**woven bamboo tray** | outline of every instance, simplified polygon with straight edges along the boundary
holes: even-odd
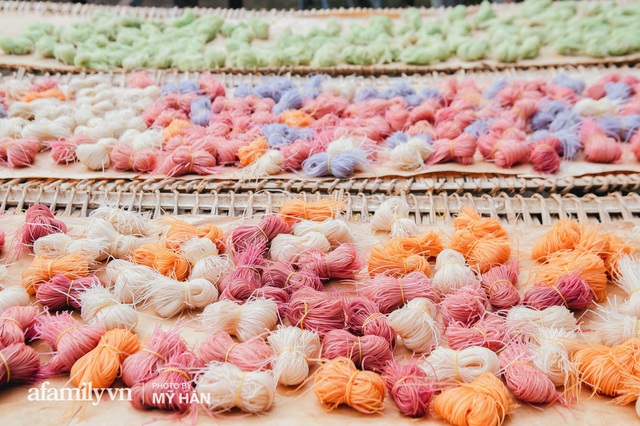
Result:
[[[530,165],[523,165],[510,169],[499,169],[494,164],[480,161],[471,166],[463,166],[453,163],[431,166],[426,171],[406,172],[385,167],[376,167],[375,172],[359,172],[349,179],[321,178],[307,178],[299,174],[290,173],[261,178],[248,178],[240,169],[226,168],[221,175],[209,176],[186,176],[178,178],[155,177],[133,173],[120,173],[110,170],[103,172],[89,171],[80,164],[65,166],[54,165],[47,153],[40,153],[34,167],[23,169],[0,169],[0,181],[2,185],[24,184],[30,179],[37,179],[36,186],[47,180],[62,182],[72,176],[76,181],[107,182],[119,184],[128,180],[127,187],[144,188],[177,188],[182,192],[197,188],[203,191],[235,191],[283,190],[292,192],[329,193],[340,191],[352,194],[445,193],[495,194],[499,193],[548,196],[555,193],[580,195],[593,193],[604,194],[615,191],[626,193],[638,191],[640,187],[640,165],[631,153],[627,153],[624,162],[620,164],[600,165],[578,161],[564,162],[559,173],[554,175],[542,175],[535,173]],[[640,76],[640,68],[581,67],[556,67],[539,71],[511,69],[497,72],[457,72],[454,77],[461,79],[472,79],[482,84],[488,84],[501,76],[508,79],[525,78],[551,79],[560,72],[565,72],[591,83],[609,72]],[[400,78],[386,76],[377,78],[360,76],[334,77],[340,81],[347,81],[359,88],[372,86],[381,89],[403,80],[418,89],[440,83],[447,75],[435,72],[424,76],[413,75]],[[262,83],[272,75],[242,75],[223,73],[214,75],[226,87],[231,90],[241,84],[254,85]],[[201,72],[150,71],[149,75],[159,84],[197,78]],[[92,75],[114,86],[121,86],[125,84],[128,73],[113,71]],[[3,77],[1,81],[12,79],[25,79],[31,82],[39,77],[22,68]],[[63,85],[77,79],[88,78],[86,74],[51,73],[44,75],[56,78]],[[306,77],[295,74],[284,74],[296,83],[302,83]]]
[[[231,189],[208,189],[196,186],[196,182],[189,182],[190,189],[178,185],[138,185],[134,182],[84,181],[40,181],[32,180],[21,184],[11,181],[0,184],[0,213],[20,211],[35,203],[42,203],[54,210],[67,215],[84,217],[95,208],[106,205],[137,211],[152,212],[154,217],[165,213],[176,214],[206,214],[249,217],[276,211],[284,201],[294,198],[310,201],[329,198],[343,202],[345,218],[349,220],[366,220],[388,196],[384,194],[353,194],[339,189],[330,194],[322,193],[259,190],[246,192],[235,192]],[[475,196],[471,194],[428,194],[401,193],[411,207],[412,216],[418,224],[451,224],[454,215],[467,205],[474,206],[479,212],[493,216],[508,224],[522,223],[526,225],[542,224],[549,225],[562,218],[575,217],[583,221],[607,222],[640,218],[640,195],[636,193],[625,195],[617,193],[601,197],[590,195],[580,197],[573,195],[554,195],[548,198],[537,195],[526,197],[517,195],[512,197],[506,194]]]
[[[472,71],[500,70],[513,68],[524,69],[536,69],[557,66],[586,65],[634,65],[640,63],[640,53],[624,56],[607,58],[573,57],[560,56],[547,49],[543,48],[539,57],[532,60],[525,60],[512,64],[503,63],[493,60],[486,60],[467,62],[454,58],[442,63],[425,66],[412,66],[398,63],[394,64],[365,66],[340,65],[333,67],[312,67],[306,66],[253,68],[225,67],[215,70],[220,72],[246,74],[295,72],[299,74],[322,73],[333,75],[397,75],[434,72],[454,73],[462,69]],[[85,5],[62,3],[5,1],[0,3],[0,9],[4,12],[0,17],[0,36],[16,36],[26,25],[36,22],[48,22],[67,25],[87,18],[96,12],[109,12],[121,15],[133,15],[148,19],[168,19],[179,15],[182,11],[176,8],[135,8],[123,6]],[[209,9],[195,8],[195,13],[199,15],[216,14],[226,19],[244,19],[255,17],[269,20],[274,28],[273,32],[278,33],[285,28],[304,18],[305,22],[301,27],[307,28],[317,26],[323,19],[338,18],[345,20],[361,20],[377,14],[396,17],[401,13],[402,9],[369,9],[365,8],[298,11],[292,10],[251,10]],[[93,72],[77,67],[64,65],[52,59],[44,59],[32,54],[23,56],[0,55],[0,67],[8,69],[26,68],[38,72]],[[443,16],[449,12],[450,8],[420,8],[422,16]],[[520,7],[517,3],[493,5],[498,14],[512,12]],[[618,0],[618,4],[634,4],[637,0]],[[601,0],[588,0],[594,3],[606,3]],[[468,9],[473,13],[478,6],[473,6]]]

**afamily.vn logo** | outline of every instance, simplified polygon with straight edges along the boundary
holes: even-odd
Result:
[[[95,388],[89,383],[83,384],[77,388],[62,388],[50,387],[51,382],[45,381],[38,387],[30,388],[27,397],[28,401],[71,401],[90,402],[92,406],[96,406],[103,401],[132,401],[131,388]],[[184,403],[211,404],[210,394],[197,394],[190,383],[154,383],[152,386],[151,403],[155,405],[161,405],[175,403]]]
[[[45,381],[38,387],[30,388],[27,397],[28,401],[71,401],[90,402],[92,406],[96,406],[103,401],[115,400],[122,401],[131,401],[131,389],[127,388],[93,388],[90,382],[77,388],[62,388],[50,387],[51,382]]]

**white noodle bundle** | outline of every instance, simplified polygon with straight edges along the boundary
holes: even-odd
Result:
[[[116,231],[124,235],[145,236],[149,236],[157,231],[156,227],[145,215],[124,210],[119,208],[105,207],[101,207],[91,212],[90,217],[103,219],[110,223]]]
[[[286,234],[279,234],[272,240],[270,250],[271,259],[275,261],[280,261],[289,263],[293,263],[302,252],[318,250],[327,253],[331,250],[331,245],[325,236],[318,232],[309,232],[302,236]]]
[[[569,389],[573,384],[577,375],[577,371],[569,356],[577,349],[576,343],[578,341],[576,333],[560,329],[542,328],[536,334],[533,342],[532,361],[534,366],[539,370],[548,376],[555,386],[565,386]]]
[[[138,314],[132,306],[125,304],[121,304],[109,290],[100,286],[93,286],[86,290],[80,294],[81,316],[84,321],[90,325],[104,328],[110,330],[115,328],[130,329],[135,328],[138,322]]]
[[[108,168],[111,162],[110,153],[117,142],[117,139],[111,138],[103,138],[92,144],[81,144],[76,147],[76,156],[79,162],[91,170],[98,171],[102,171]]]
[[[593,328],[599,332],[602,344],[609,346],[613,346],[620,345],[626,341],[633,338],[640,337],[640,320],[638,317],[619,312],[614,309],[598,306],[597,317],[592,321]]]
[[[290,326],[279,326],[277,330],[268,335],[267,340],[273,349],[276,355],[272,362],[272,368],[279,384],[286,386],[295,386],[303,383],[309,374],[309,366],[313,360],[318,359],[321,349],[321,342],[319,336],[314,332]]]
[[[576,319],[572,313],[564,306],[552,306],[542,310],[538,310],[522,306],[515,306],[509,310],[506,319],[506,324],[511,332],[518,333],[522,333],[528,336],[533,336],[542,328],[549,328],[560,329],[572,332],[578,328]]]
[[[370,224],[372,229],[387,232],[393,237],[410,237],[418,234],[418,229],[417,225],[409,216],[410,207],[403,199],[396,197],[392,197],[383,202],[378,208],[371,219]]]
[[[120,302],[130,304],[136,304],[145,301],[149,295],[149,291],[154,281],[161,275],[151,268],[143,265],[137,265],[128,261],[118,259],[114,259],[107,264],[106,269],[106,274],[110,285],[115,296]]]
[[[181,282],[165,276],[158,275],[150,288],[150,296],[148,299],[148,303],[160,317],[167,318],[173,317],[186,310],[205,308],[216,301],[218,297],[218,291],[212,283],[205,279],[199,278]]]
[[[12,286],[8,286],[0,290],[0,315],[7,309],[11,307],[20,306],[28,306],[31,301],[30,297],[22,285],[14,285]],[[0,268],[4,268],[4,266],[0,266]],[[3,273],[0,271],[0,275]],[[0,282],[2,281],[0,276]]]
[[[448,348],[440,347],[436,348],[420,365],[427,375],[434,377],[439,381],[454,381],[469,383],[479,376],[488,372],[498,376],[500,369],[500,362],[498,356],[492,351],[486,348],[476,346],[457,351]]]
[[[618,260],[616,278],[613,282],[628,294],[626,302],[626,311],[630,316],[640,317],[640,260],[636,258],[626,256]]]
[[[338,247],[340,245],[354,242],[354,237],[347,223],[339,219],[327,219],[321,222],[303,220],[295,224],[293,228],[294,235],[301,237],[312,232],[317,232],[323,234],[329,242],[332,248]]]
[[[85,238],[76,239],[66,234],[60,233],[56,233],[41,237],[34,243],[33,250],[35,255],[40,254],[49,258],[55,258],[75,252],[79,252],[90,262],[96,262],[101,258],[103,253],[106,248],[106,244],[102,240]]]
[[[390,313],[387,318],[387,323],[401,336],[403,345],[408,349],[414,352],[423,353],[429,353],[439,345],[440,335],[440,330],[434,318],[437,312],[437,308],[432,301],[426,298],[416,298],[411,300],[401,308]]]
[[[447,294],[451,293],[476,281],[476,277],[471,268],[467,266],[463,255],[456,251],[451,249],[446,249],[438,254],[435,267],[436,271],[432,281],[442,293]]]
[[[106,246],[102,257],[111,256],[120,259],[127,258],[137,249],[144,244],[149,242],[148,238],[144,238],[128,235],[124,235],[117,232],[111,224],[103,219],[95,218],[91,220],[87,229],[86,236],[88,238],[102,241]]]
[[[204,401],[204,405],[210,410],[217,412],[229,411],[235,407],[249,413],[260,413],[268,411],[274,402],[276,390],[276,381],[271,371],[257,371],[245,372],[231,363],[223,363],[213,362],[206,367],[203,374],[196,379],[196,392],[200,395],[199,400]]]
[[[245,341],[254,337],[258,336],[271,330],[275,327],[278,321],[278,309],[276,303],[270,299],[250,299],[243,304],[239,304],[229,300],[221,300],[206,307],[200,315],[200,319],[202,324],[208,332],[212,333],[223,331],[231,335],[235,335],[240,341]]]
[[[415,137],[411,137],[407,142],[396,145],[392,150],[390,154],[390,160],[399,168],[403,170],[412,171],[419,169],[424,168],[426,162],[430,157],[433,151],[431,144],[423,138]]]
[[[181,248],[183,256],[191,265],[190,279],[203,278],[217,286],[223,278],[231,272],[234,268],[234,264],[227,254],[219,255],[216,245],[209,238],[192,238],[184,243]]]

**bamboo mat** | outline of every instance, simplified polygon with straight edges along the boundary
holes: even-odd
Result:
[[[255,416],[246,416],[236,411],[223,417],[210,418],[200,411],[197,424],[207,425],[222,424],[245,425],[297,425],[302,424],[325,425],[338,423],[348,425],[370,424],[375,425],[414,425],[416,421],[401,417],[392,402],[388,398],[383,415],[366,416],[344,406],[328,414],[318,402],[308,383],[299,390],[279,387],[275,403],[270,412]],[[569,409],[554,407],[542,409],[522,404],[506,424],[517,426],[524,425],[530,426],[556,424],[594,426],[614,422],[618,424],[638,424],[638,419],[633,405],[620,407],[609,404],[609,399],[597,397],[590,398],[590,392],[583,388],[580,402]],[[67,423],[69,419],[61,417],[67,407],[67,402],[30,402],[26,400],[29,386],[22,386],[0,391],[0,411],[4,424],[15,425],[27,423],[41,425],[58,425]],[[133,409],[127,401],[103,401],[96,406],[87,406],[83,420],[75,419],[67,424],[98,426],[118,424],[123,426],[147,424],[158,422],[175,424],[176,420],[169,414],[155,410],[146,412]],[[520,286],[522,291],[530,284],[527,272],[531,262],[527,257],[534,242],[548,231],[549,226],[530,226],[520,223],[505,226],[521,257],[521,269]],[[229,230],[241,223],[247,224],[256,223],[257,219],[224,218],[208,216],[183,216],[193,224],[215,223]],[[171,325],[175,320],[159,320],[152,317],[152,312],[144,311],[136,331],[141,339],[149,335],[154,325],[161,321],[163,328]],[[635,229],[640,220],[606,223],[606,231],[616,231],[628,239],[639,236]],[[203,340],[206,335],[195,320],[189,322],[183,334],[189,343],[194,344]],[[63,217],[70,229],[70,235],[80,236],[88,223],[86,219]],[[29,264],[29,258],[23,257],[9,267],[11,284],[18,284],[21,270]],[[368,226],[357,221],[349,225],[356,232],[362,232],[365,236],[362,240],[372,243],[387,237],[371,236]],[[24,219],[22,215],[0,217],[0,226],[6,230],[16,229]],[[452,235],[453,228],[449,226],[421,226],[421,230],[434,229],[446,236]],[[427,420],[420,420],[420,424],[439,425],[447,424],[432,414]],[[34,347],[46,358],[47,345],[36,343]],[[51,380],[52,386],[62,387],[66,384],[67,378]],[[621,292],[610,284],[609,290],[619,299]],[[409,354],[399,347],[395,356],[402,358]],[[353,287],[332,285],[346,291],[354,291]],[[185,319],[193,319],[194,315],[186,314]],[[113,387],[123,386],[118,380]],[[588,333],[589,338],[597,336]]]

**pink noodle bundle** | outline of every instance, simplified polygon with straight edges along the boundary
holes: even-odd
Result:
[[[219,97],[224,97],[226,93],[225,87],[218,79],[213,76],[209,74],[204,74],[199,77],[198,82],[200,89],[200,93],[209,96],[212,101]]]
[[[484,291],[477,285],[469,285],[460,289],[453,293],[446,295],[441,304],[441,312],[444,325],[447,327],[451,324],[457,322],[467,326],[473,326],[479,319],[483,317],[486,311],[485,304],[486,300]]]
[[[384,115],[385,119],[389,124],[393,132],[397,131],[402,130],[405,126],[410,114],[405,101],[399,98],[394,98],[392,101],[392,105],[387,109]]]
[[[131,387],[139,383],[145,383],[156,377],[167,363],[169,359],[187,351],[186,343],[180,335],[178,327],[165,331],[157,324],[144,347],[134,354],[126,358],[123,364],[121,374],[122,379],[126,386]]]
[[[44,78],[39,81],[34,83],[29,89],[29,91],[38,92],[42,92],[46,91],[50,89],[53,89],[58,87],[58,83],[55,79],[51,78]]]
[[[495,310],[508,309],[516,305],[520,304],[520,296],[516,288],[518,281],[518,263],[514,261],[504,265],[494,266],[481,276],[481,284],[487,295],[490,303]]]
[[[557,402],[564,406],[568,404],[562,393],[558,392],[555,386],[551,380],[547,375],[535,368],[531,362],[533,356],[527,346],[523,343],[515,342],[504,349],[499,355],[500,362],[506,384],[515,397],[526,402],[536,404],[548,404]]]
[[[197,353],[201,360],[205,365],[213,361],[222,362],[230,362],[239,368],[244,371],[252,371],[269,369],[270,363],[274,355],[272,348],[260,337],[237,343],[226,332],[218,332],[208,337],[197,349]]]
[[[304,102],[303,111],[317,119],[318,119],[327,115],[332,114],[342,115],[346,109],[350,106],[348,100],[341,96],[338,96],[328,92],[323,92],[314,99],[310,99]]]
[[[411,362],[407,364],[401,365],[394,360],[392,360],[385,369],[383,374],[388,392],[403,416],[418,418],[426,417],[429,412],[429,406],[435,392],[434,386],[424,370],[418,366],[417,362]]]
[[[252,292],[262,286],[261,274],[265,261],[262,255],[262,247],[252,246],[248,246],[246,250],[236,255],[234,260],[236,268],[228,274],[219,284],[219,290],[223,292],[228,289],[229,292],[234,293],[240,289]]]
[[[63,274],[58,274],[48,281],[41,283],[36,290],[36,300],[45,307],[51,310],[59,310],[67,307],[71,307],[80,310],[80,294],[85,290],[93,286],[104,286],[101,280],[95,275],[91,275],[74,279],[70,279]]]
[[[46,206],[42,204],[35,204],[28,208],[25,215],[25,222],[18,230],[15,239],[16,243],[22,247],[32,248],[34,242],[40,238],[51,234],[67,232],[67,227],[63,222],[56,219],[50,209]]]
[[[303,287],[309,287],[319,291],[323,290],[324,286],[321,281],[316,272],[306,269],[296,270],[289,263],[283,262],[275,262],[267,265],[263,270],[262,275],[262,282],[264,286],[271,286],[285,289],[288,293],[292,293]]]
[[[50,153],[51,157],[56,164],[69,164],[77,161],[76,152],[77,145],[88,144],[92,144],[93,142],[89,137],[81,135],[74,135],[67,139],[60,139],[48,142],[51,151]]]
[[[414,298],[423,297],[427,298],[435,302],[439,301],[438,291],[429,278],[421,272],[412,272],[400,278],[396,278],[383,274],[379,274],[372,278],[363,291],[363,294],[377,304],[381,313],[387,314],[400,307]]]
[[[5,230],[0,229],[0,253],[2,253],[4,249],[6,240],[6,235],[4,231]]]
[[[618,161],[622,155],[622,149],[620,143],[606,135],[605,131],[592,119],[585,119],[581,125],[580,130],[580,140],[584,148],[584,153],[587,161],[598,163],[612,163]]]
[[[26,167],[33,164],[40,147],[38,140],[32,139],[14,139],[7,137],[0,139],[0,164],[6,165],[7,167],[14,168]]]
[[[269,286],[265,286],[255,290],[252,295],[257,298],[269,299],[274,301],[278,308],[278,312],[281,318],[284,318],[287,314],[288,307],[289,301],[289,294],[283,289],[275,287]]]
[[[151,173],[157,168],[158,152],[152,149],[135,150],[129,143],[121,142],[116,145],[111,152],[110,156],[112,164],[115,170],[122,171],[132,171],[140,173]]]
[[[469,165],[473,163],[476,149],[476,141],[474,137],[466,133],[464,133],[454,139],[441,139],[433,142],[433,152],[429,160],[429,164],[438,164],[453,161],[465,165]]]
[[[252,289],[248,287],[237,287],[225,289],[220,295],[219,300],[230,300],[242,305],[248,300],[252,298],[260,298],[273,300],[277,305],[279,314],[282,318],[286,315],[289,299],[289,294],[283,289],[270,286],[266,286],[255,289]]]
[[[280,151],[284,159],[283,163],[281,165],[282,170],[287,171],[298,170],[304,161],[312,154],[313,148],[313,143],[308,141],[300,140],[296,140],[293,144],[282,147]]]
[[[635,155],[636,159],[640,160],[640,132],[637,132],[630,140],[630,148],[631,152]],[[640,114],[640,107],[639,110],[638,114]]]
[[[0,362],[0,388],[13,384],[24,384],[36,382],[40,377],[40,362],[38,353],[32,348],[22,343],[15,343],[0,349],[0,358],[3,362]]]
[[[0,316],[0,347],[5,347],[15,343],[23,343],[28,340],[32,340],[37,334],[34,326],[38,317],[39,313],[37,308],[33,306],[15,306],[6,309]]]
[[[578,271],[563,277],[553,286],[541,285],[535,285],[526,292],[523,299],[523,304],[532,308],[540,310],[553,306],[564,306],[571,310],[579,310],[587,308],[594,299],[595,295],[593,291],[586,281],[580,277]]]
[[[160,165],[158,171],[165,174],[170,177],[181,176],[188,174],[209,175],[219,173],[219,168],[216,167],[216,156],[203,149],[197,149],[190,146],[182,146],[165,156]]]
[[[41,315],[36,325],[38,337],[47,342],[54,352],[52,356],[49,360],[43,367],[43,373],[44,377],[49,377],[70,372],[73,365],[76,361],[96,347],[105,331],[103,328],[82,324],[75,319],[70,312],[62,312],[55,315]]]
[[[266,251],[271,241],[279,234],[287,234],[291,233],[291,226],[279,216],[275,215],[268,215],[256,225],[240,226],[234,229],[231,235],[231,241],[236,252],[240,252],[244,251],[250,246],[254,246],[262,248],[262,252]]]
[[[353,279],[357,274],[363,268],[364,264],[353,244],[342,244],[328,254],[321,251],[314,251],[302,253],[298,258],[297,262],[300,267],[312,270],[322,279]]]
[[[459,350],[474,346],[485,347],[495,352],[503,347],[505,338],[508,332],[504,319],[496,315],[486,314],[484,317],[477,321],[474,325],[469,327],[464,324],[455,322],[450,324],[445,331],[445,335],[447,338],[450,349]]]
[[[329,359],[344,357],[350,358],[358,368],[381,373],[389,361],[393,360],[393,353],[387,342],[384,338],[374,335],[356,336],[345,330],[331,330],[323,337],[322,344],[322,357]]]
[[[561,161],[560,155],[562,155],[563,151],[561,142],[556,137],[549,136],[549,137],[538,140],[531,145],[531,150],[530,159],[535,171],[547,174],[554,173],[559,169]]]
[[[375,303],[368,299],[363,297],[354,297],[349,300],[346,309],[346,323],[349,330],[356,335],[375,335],[384,338],[387,342],[392,350],[395,348],[396,340],[396,333],[391,326],[387,324],[385,316],[380,312],[378,307]]]
[[[289,305],[286,316],[290,323],[303,329],[315,331],[321,336],[332,330],[345,328],[345,323],[344,300],[341,294],[337,293],[322,292],[309,288],[305,287],[293,293],[290,298]]]
[[[156,84],[154,80],[150,78],[146,72],[140,71],[141,72],[136,72],[129,75],[126,80],[127,87],[134,88],[138,88],[142,89]]]
[[[193,378],[191,371],[201,366],[197,357],[191,352],[173,354],[161,367],[156,368],[152,379],[147,382],[139,382],[131,387],[131,404],[134,408],[143,410],[156,409],[181,413],[186,413],[195,408],[195,389],[192,382]]]
[[[525,143],[517,142],[501,146],[497,151],[496,150],[494,163],[501,168],[510,168],[515,165],[525,163],[529,160],[530,154],[530,147]]]
[[[440,123],[436,126],[435,131],[435,139],[455,139],[461,134],[464,129],[459,126],[459,125],[452,121],[448,121]]]
[[[414,124],[421,121],[425,121],[433,124],[435,121],[435,115],[437,110],[440,106],[438,101],[434,99],[427,99],[419,105],[412,109],[409,115],[408,122],[410,124]]]

